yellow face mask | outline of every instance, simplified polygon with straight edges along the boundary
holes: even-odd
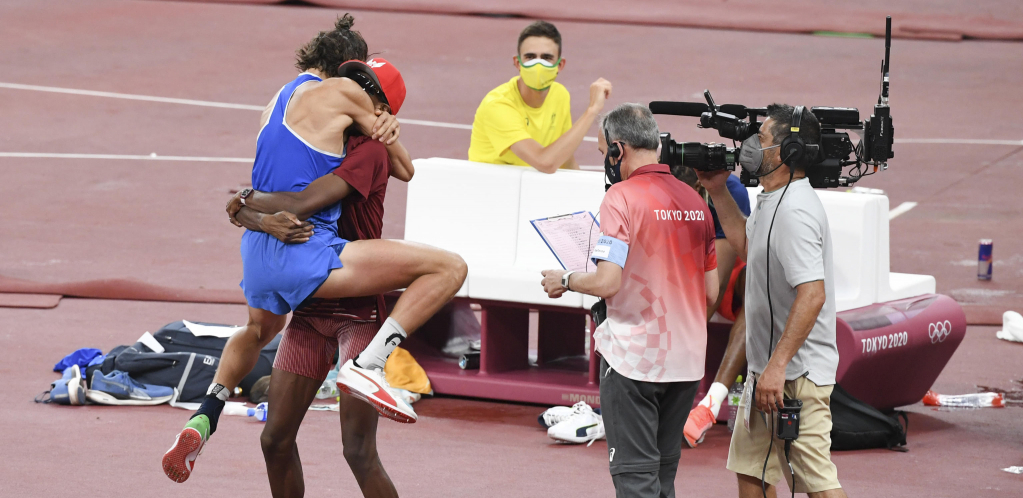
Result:
[[[552,63],[542,59],[538,58],[523,62],[519,58],[520,66],[520,76],[524,84],[529,88],[540,91],[545,90],[551,86],[555,80],[558,74],[560,59],[556,62]]]

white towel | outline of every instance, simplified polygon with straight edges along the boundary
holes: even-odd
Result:
[[[996,337],[1003,340],[1014,342],[1023,342],[1023,315],[1014,311],[1006,311],[1003,315],[1003,329],[996,332]]]

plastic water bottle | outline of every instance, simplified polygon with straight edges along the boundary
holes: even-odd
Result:
[[[924,405],[933,406],[964,408],[1003,407],[1005,406],[1003,394],[991,392],[959,395],[945,395],[939,394],[933,391],[928,391],[923,399]]]
[[[262,402],[257,405],[255,409],[250,409],[254,412],[252,416],[257,420],[261,422],[266,422],[267,418],[268,408],[268,402]]]
[[[731,433],[734,429],[738,412],[739,405],[741,401],[743,390],[742,382],[743,378],[740,374],[736,380],[729,392],[728,400],[729,402],[729,411],[728,428]]]
[[[337,367],[329,372],[327,377],[323,382],[316,394],[316,399],[332,399],[337,398],[340,394],[339,390],[337,389],[336,382],[338,371]]]
[[[252,417],[261,422],[265,422],[267,418],[268,404],[264,402],[259,404],[254,408],[249,408],[241,403],[232,403],[226,404],[222,412],[223,415]]]

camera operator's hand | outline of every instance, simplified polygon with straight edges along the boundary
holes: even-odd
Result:
[[[603,78],[600,78],[590,85],[590,93],[589,110],[595,113],[599,113],[603,108],[607,99],[610,95],[612,90],[612,86],[610,82]]]
[[[727,191],[727,187],[726,182],[731,173],[727,170],[707,171],[701,171],[697,170],[696,174],[699,179],[700,184],[710,193],[715,193]]]
[[[771,413],[783,406],[785,375],[785,368],[776,368],[769,362],[762,375],[757,378],[756,391],[756,407],[761,411]]]

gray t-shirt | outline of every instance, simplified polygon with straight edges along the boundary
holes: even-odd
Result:
[[[804,375],[817,385],[834,385],[839,358],[836,341],[836,310],[831,236],[826,211],[806,178],[791,182],[778,211],[770,238],[770,297],[773,304],[774,336],[771,344],[771,312],[768,304],[767,287],[768,283],[767,244],[771,221],[784,188],[758,195],[756,207],[747,220],[746,233],[748,240],[745,311],[747,322],[747,359],[752,372],[763,373],[771,353],[780,340],[797,294],[796,285],[823,279],[825,285],[826,301],[808,338],[787,366],[786,379],[793,380]]]

